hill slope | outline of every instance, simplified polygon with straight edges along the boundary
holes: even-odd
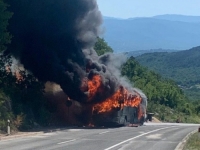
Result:
[[[200,58],[199,60],[200,54],[200,45],[199,47],[195,47],[191,49],[183,51],[174,52],[170,53],[164,52],[149,53],[136,57],[136,58],[141,64],[159,73],[165,77],[168,78],[172,79],[177,82],[177,83],[183,87],[185,87],[185,89],[190,90],[196,86],[195,91],[196,89],[198,93],[199,92],[198,88],[200,83]]]
[[[188,101],[188,99],[183,92],[177,85],[175,82],[167,79],[162,78],[160,75],[152,71],[149,71],[149,69],[142,66],[136,61],[134,57],[130,57],[126,63],[122,66],[122,75],[125,75],[133,84],[134,82],[134,86],[139,88],[140,89],[144,92],[148,99],[148,109],[147,107],[148,112],[152,112],[156,114],[154,115],[163,121],[175,122],[178,118],[184,122],[197,122],[194,120],[196,120],[200,121],[197,116],[192,116],[193,113],[199,115],[197,114],[198,110],[200,113],[200,101],[196,101],[194,105],[191,101]],[[192,120],[188,119],[191,118]]]
[[[160,16],[149,18],[139,18],[123,19],[107,18],[109,17],[104,18],[104,22],[103,26],[105,29],[104,38],[113,49],[117,52],[131,51],[136,50],[159,49],[159,48],[166,49],[172,49],[181,50],[200,45],[199,38],[200,40],[200,27],[199,29],[200,24],[198,17],[193,17],[189,16],[185,17],[183,16],[179,17],[175,15],[169,15],[171,16],[163,15],[165,16]]]

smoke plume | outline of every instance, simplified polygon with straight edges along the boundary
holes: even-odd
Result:
[[[10,22],[9,30],[13,36],[12,43],[8,50],[23,64],[25,68],[31,72],[42,81],[52,81],[58,83],[67,94],[71,98],[81,102],[87,102],[87,93],[80,90],[80,86],[83,78],[88,76],[89,73],[85,73],[86,58],[81,49],[89,49],[93,46],[100,31],[100,26],[102,21],[101,14],[99,11],[95,0],[23,0],[8,0],[10,7],[10,11],[15,12]]]
[[[24,67],[26,69],[31,72],[40,80],[53,82],[59,84],[62,89],[70,99],[84,103],[95,103],[100,102],[111,96],[118,89],[120,85],[126,86],[131,88],[125,79],[121,78],[119,69],[121,65],[126,59],[121,56],[114,56],[107,54],[99,58],[96,53],[92,48],[101,31],[102,16],[98,8],[96,0],[6,0],[10,5],[9,10],[14,13],[14,14],[9,23],[9,30],[13,36],[12,43],[8,49],[8,50]],[[92,84],[88,86],[88,80],[94,81],[98,84],[97,79],[102,83],[98,85],[97,90],[92,89]],[[87,88],[91,85],[91,89]]]

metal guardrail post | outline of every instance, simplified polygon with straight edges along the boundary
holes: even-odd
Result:
[[[8,123],[7,128],[7,134],[10,135],[10,120],[8,118],[7,123]]]

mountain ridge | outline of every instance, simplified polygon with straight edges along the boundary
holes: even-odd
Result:
[[[119,52],[132,51],[144,49],[146,50],[151,49],[170,49],[181,50],[188,49],[192,47],[200,45],[199,38],[200,40],[200,22],[188,21],[176,21],[164,19],[160,19],[168,16],[166,15],[163,16],[157,16],[146,18],[147,17],[137,18],[122,19],[110,18],[104,19],[103,27],[105,31],[103,36],[108,43],[113,48],[115,52]],[[196,16],[189,16],[189,18],[192,18]],[[183,16],[187,18],[188,16]],[[169,15],[172,16],[174,15]]]
[[[200,22],[200,16],[192,16],[186,15],[188,16],[184,15],[172,14],[167,14],[163,15],[159,15],[153,16],[153,18],[162,19],[174,21],[189,22]]]

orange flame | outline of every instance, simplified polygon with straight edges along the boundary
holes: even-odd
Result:
[[[122,109],[126,106],[135,107],[139,107],[139,106],[141,103],[142,99],[140,95],[136,92],[134,94],[129,91],[122,86],[120,86],[118,90],[110,97],[103,101],[103,102],[95,104],[93,107],[93,112],[99,113],[108,112],[112,110],[113,109]],[[88,93],[88,99],[89,101],[93,98],[100,88],[102,81],[102,79],[100,75],[95,75],[91,78],[93,79],[84,78],[82,81],[81,90],[83,91],[87,91]],[[141,112],[142,114],[142,109]],[[139,116],[141,116],[140,114]]]
[[[93,76],[93,77],[90,81],[89,79],[87,85],[88,83],[88,89],[89,95],[88,96],[90,101],[96,93],[101,84],[101,82],[102,80],[100,75],[97,75]]]
[[[20,71],[16,71],[14,72],[14,76],[15,76],[17,81],[19,82],[23,80],[24,80],[22,75],[21,75]],[[8,74],[11,73],[11,68],[8,64],[7,66],[6,64],[5,69]]]
[[[95,125],[91,123],[90,124],[89,122],[88,127],[95,127]]]
[[[138,107],[140,104],[142,100],[140,96],[138,94],[134,95],[132,94],[127,90],[122,87],[119,87],[121,88],[109,98],[105,100],[105,101],[101,103],[95,104],[93,108],[93,112],[101,113],[105,112],[109,112],[110,111],[114,108],[123,109],[123,107],[127,106],[134,107]]]
[[[5,68],[6,72],[9,73],[11,72],[11,69],[9,65],[6,65]]]
[[[23,78],[19,71],[17,71],[14,73],[16,78],[18,81],[22,81],[23,79]]]
[[[144,116],[141,106],[141,104],[138,108],[138,119],[141,119],[142,116]]]

